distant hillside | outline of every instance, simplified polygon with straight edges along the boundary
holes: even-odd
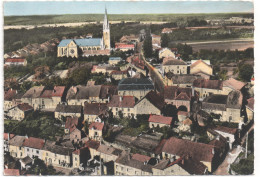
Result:
[[[110,21],[135,21],[139,22],[140,21],[157,21],[170,22],[185,21],[190,20],[196,18],[200,20],[203,19],[227,19],[231,17],[238,17],[253,18],[254,14],[252,13],[221,13],[215,14],[210,14],[109,14],[108,17]],[[85,22],[102,21],[104,14],[70,14],[66,15],[46,15],[24,16],[4,16],[4,25],[29,25],[50,24],[78,22]]]

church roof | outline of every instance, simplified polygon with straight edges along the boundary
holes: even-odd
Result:
[[[77,46],[81,47],[88,46],[100,46],[101,44],[102,39],[100,38],[85,38],[83,39],[65,39],[60,42],[58,46],[59,47],[64,47],[68,45],[71,41],[74,41],[77,45]]]

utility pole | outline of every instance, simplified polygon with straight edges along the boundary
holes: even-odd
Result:
[[[247,133],[246,137],[247,135],[246,140],[246,149],[245,158],[247,158],[248,146],[248,131]]]

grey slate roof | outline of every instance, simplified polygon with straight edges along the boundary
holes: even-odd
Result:
[[[23,136],[16,135],[16,136],[12,138],[9,142],[10,146],[11,145],[20,147],[23,146],[23,143],[26,138],[27,137]]]
[[[66,155],[70,155],[73,151],[73,149],[71,148],[66,147],[58,145],[55,144],[55,142],[47,140],[43,148],[43,150],[49,151],[56,154]]]
[[[147,78],[125,78],[120,81],[118,85],[118,89],[119,91],[124,90],[154,90],[154,86],[152,82],[152,81]]]
[[[152,173],[152,165],[148,164],[144,165],[144,163],[137,160],[131,158],[131,157],[129,158],[130,155],[128,154],[123,156],[122,156],[117,159],[116,162],[117,163],[122,164],[126,166],[132,167],[137,169],[141,169],[143,171],[147,172]]]
[[[43,86],[35,86],[31,88],[21,97],[24,98],[36,98],[40,97],[40,96],[42,93],[45,87]]]
[[[77,46],[81,47],[90,46],[100,46],[102,41],[102,39],[100,38],[88,38],[86,39],[65,39],[60,42],[58,46],[59,47],[64,47],[68,45],[71,41],[74,41],[75,42]]]
[[[55,112],[71,113],[81,113],[82,107],[81,105],[68,105],[58,104],[55,110]]]
[[[76,86],[74,88],[74,86],[69,89],[67,93],[66,99],[88,99],[90,97],[99,97],[101,88],[101,85],[87,86],[78,85]]]
[[[175,84],[192,84],[194,80],[199,79],[197,78],[201,78],[201,76],[191,75],[173,75],[171,79],[174,85]]]

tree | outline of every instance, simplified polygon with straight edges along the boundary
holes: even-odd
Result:
[[[162,111],[162,113],[164,116],[171,117],[177,117],[177,113],[178,111],[175,105],[174,107],[172,104],[168,104],[166,105],[165,105]]]
[[[239,78],[240,78],[244,81],[245,81],[249,82],[253,74],[254,73],[253,68],[252,66],[248,64],[245,64],[239,67]]]
[[[143,48],[144,52],[144,56],[147,58],[152,57],[153,53],[152,42],[152,38],[149,30],[147,30],[146,35],[146,37],[144,41]]]
[[[163,34],[161,38],[162,43],[161,41],[161,47],[163,48],[168,47],[169,39],[167,35],[168,34]]]

